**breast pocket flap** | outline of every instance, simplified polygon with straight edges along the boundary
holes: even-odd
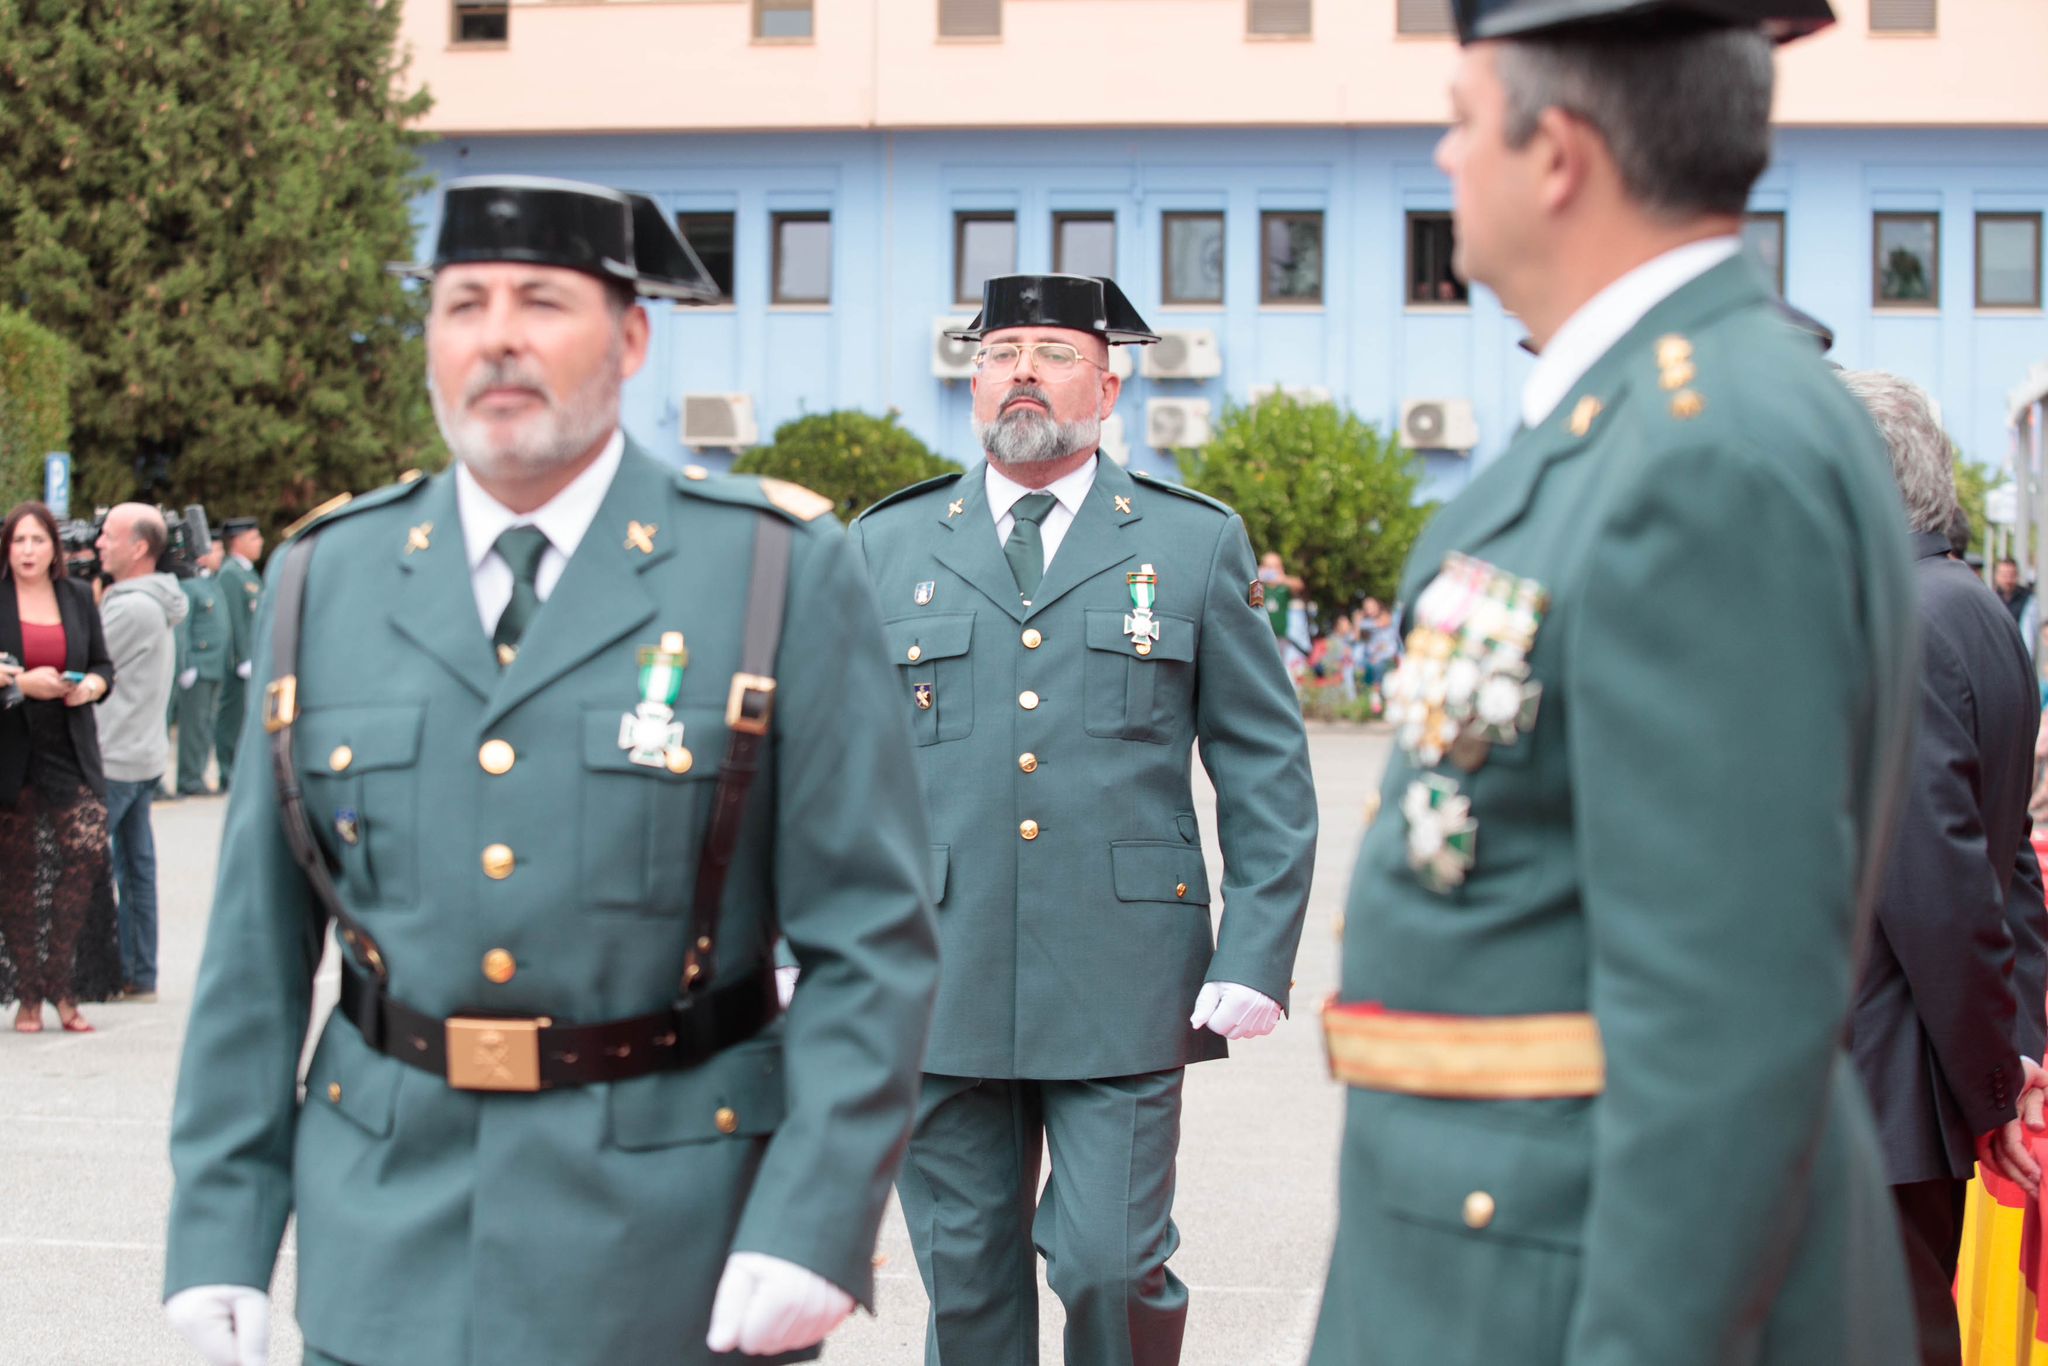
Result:
[[[1119,654],[1140,662],[1192,662],[1195,657],[1195,630],[1193,621],[1168,614],[1154,613],[1152,620],[1159,630],[1157,639],[1146,638],[1151,648],[1141,656],[1137,650],[1137,640],[1126,632],[1127,613],[1104,609],[1087,609],[1084,642],[1089,648]]]
[[[939,614],[907,617],[885,622],[885,632],[890,660],[898,664],[921,664],[927,661],[957,657],[968,652],[974,620],[973,614]]]
[[[296,749],[300,762],[320,771],[349,772],[408,767],[417,763],[425,709],[415,706],[376,706],[309,709],[295,722]]]
[[[782,1121],[786,1109],[781,1039],[757,1039],[733,1047],[691,1070],[658,1073],[610,1086],[609,1117],[613,1145],[624,1151],[644,1151],[691,1143],[764,1136],[773,1132]]]
[[[1112,843],[1113,886],[1119,900],[1135,902],[1168,902],[1205,906],[1211,901],[1205,862],[1199,847],[1175,841],[1127,841]]]

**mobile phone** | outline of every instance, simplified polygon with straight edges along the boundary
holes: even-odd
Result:
[[[85,673],[77,671],[64,671],[61,676],[66,681],[74,684],[82,682],[87,676]]]

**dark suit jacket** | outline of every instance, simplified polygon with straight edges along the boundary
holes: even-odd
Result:
[[[2021,1078],[2018,1055],[2042,1056],[2047,918],[2027,810],[2040,705],[2032,668],[2009,611],[1962,563],[1947,558],[1944,537],[1922,534],[1914,539],[1923,654],[1918,733],[1907,793],[1882,885],[1876,929],[1863,967],[1852,1027],[1853,1054],[1871,1092],[1893,1183],[1970,1177],[1975,1137],[2011,1120]]]
[[[115,673],[89,584],[68,578],[56,581],[57,598],[66,641],[65,670],[99,674],[111,690]],[[24,709],[17,707],[0,712],[0,805],[13,805],[20,791],[28,768],[29,732]],[[104,799],[105,787],[94,706],[67,709],[70,736],[78,764],[93,792]],[[23,657],[23,639],[14,583],[11,578],[0,579],[0,650],[20,661]]]

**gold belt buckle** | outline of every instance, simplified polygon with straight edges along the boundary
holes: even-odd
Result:
[[[454,1089],[500,1092],[537,1092],[540,1088],[539,1030],[551,1022],[548,1018],[508,1019],[453,1017],[446,1020],[446,1080]]]

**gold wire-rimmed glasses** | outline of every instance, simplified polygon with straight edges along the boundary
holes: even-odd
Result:
[[[1032,352],[1034,369],[1049,376],[1066,375],[1080,362],[1102,369],[1108,369],[1085,356],[1075,347],[1065,343],[1045,341],[1032,343],[999,343],[978,349],[973,359],[976,368],[992,376],[999,376],[1014,372],[1025,351]]]

